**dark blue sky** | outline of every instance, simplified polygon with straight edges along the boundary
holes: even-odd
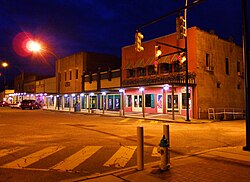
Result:
[[[66,56],[81,51],[87,51],[113,54],[121,57],[121,47],[134,43],[134,34],[137,27],[161,16],[167,13],[184,6],[186,0],[0,0],[0,59],[5,59],[10,62],[10,66],[6,72],[7,80],[10,82],[15,72],[18,72],[17,67],[21,70],[40,73],[41,74],[54,74],[54,56],[45,56],[45,58],[28,56],[29,57],[22,57],[15,53],[12,47],[12,42],[15,36],[21,31],[30,32],[37,39],[43,41],[50,50],[61,57]],[[213,30],[222,38],[227,39],[232,36],[237,44],[241,45],[242,21],[241,0],[207,0],[202,3],[188,10],[188,27],[197,26],[206,31]],[[171,33],[175,31],[175,14],[158,23],[146,27],[141,30],[144,35],[146,40]],[[190,4],[194,0],[189,0]],[[248,12],[250,10],[248,2]],[[2,79],[0,79],[1,84],[2,86]]]

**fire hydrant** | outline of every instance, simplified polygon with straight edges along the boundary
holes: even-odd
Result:
[[[163,135],[163,137],[160,142],[158,149],[158,153],[160,153],[161,157],[160,169],[163,170],[168,170],[170,167],[170,158],[169,143],[167,139],[166,140],[165,135]]]

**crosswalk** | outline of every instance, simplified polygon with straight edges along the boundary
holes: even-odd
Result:
[[[53,158],[57,153],[63,152],[67,152],[67,147],[63,146],[48,146],[43,148],[22,157],[15,159],[4,164],[0,165],[0,168],[18,169],[45,170],[43,166],[34,168],[32,166],[33,164],[49,158],[49,157]],[[105,152],[104,148],[109,148],[106,146],[86,146],[78,150],[74,154],[74,152],[60,161],[57,161],[57,163],[47,168],[47,170],[66,171],[71,172],[69,171],[74,171],[77,167],[84,164],[86,160],[88,160],[99,152],[99,156],[101,154],[103,155],[98,157],[103,158],[107,158]],[[136,146],[122,146],[110,149],[109,150],[113,155],[108,157],[104,163],[100,164],[100,167],[109,168],[122,168],[126,167],[129,161],[135,156],[135,152],[137,148]],[[0,150],[0,163],[2,158],[12,155],[19,152],[23,150],[27,150],[27,147],[12,147],[14,148]],[[153,158],[157,157],[158,160],[159,154],[155,151],[157,151],[157,147],[149,146],[145,146],[145,150],[148,155]],[[104,151],[98,152],[102,150]]]

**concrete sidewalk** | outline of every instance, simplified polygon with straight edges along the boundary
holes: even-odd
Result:
[[[146,165],[144,170],[140,171],[136,170],[136,167],[133,167],[125,169],[104,174],[98,175],[89,176],[69,181],[73,181],[77,182],[81,181],[94,182],[122,182],[126,181],[137,182],[149,182],[172,181],[181,182],[185,181],[208,182],[216,182],[220,181],[235,182],[250,182],[250,152],[246,151],[243,151],[241,146],[237,147],[231,147],[219,148],[205,151],[191,155],[173,158],[171,158],[171,166],[169,171],[163,171],[159,170],[159,163],[153,163]]]
[[[121,116],[119,111],[105,111],[103,115],[103,112],[100,110],[93,110],[96,112],[90,112],[86,109],[82,109],[82,110],[78,112],[73,112],[75,111],[66,109],[64,110],[58,110],[52,109],[44,108],[42,109],[46,111],[65,112],[75,114],[86,114],[93,115],[110,116],[115,117],[132,118],[149,120],[153,120],[165,122],[181,123],[185,123],[189,124],[189,123],[193,124],[208,123],[214,122],[214,120],[196,119],[191,119],[191,117],[189,122],[185,121],[185,117],[181,116],[177,114],[175,115],[175,119],[173,120],[171,114],[167,114],[155,113],[156,114],[145,113],[145,117],[144,118],[141,112],[126,112],[124,116]]]

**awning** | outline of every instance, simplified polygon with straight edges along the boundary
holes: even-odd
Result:
[[[144,67],[144,59],[138,59],[135,64],[135,67]]]
[[[144,64],[144,66],[154,65],[153,64],[154,60],[156,60],[156,59],[153,55],[151,58],[150,56]]]
[[[171,59],[170,56],[166,56],[162,57],[156,61],[158,61],[158,65],[160,63],[166,63],[170,64],[171,63]]]
[[[133,66],[130,60],[125,66],[124,68],[127,69],[133,69]]]

